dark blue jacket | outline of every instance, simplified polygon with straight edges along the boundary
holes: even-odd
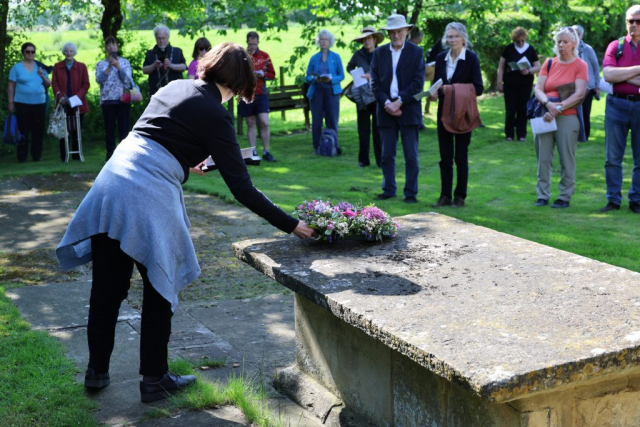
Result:
[[[401,124],[407,126],[419,126],[422,122],[422,111],[421,102],[415,100],[413,96],[423,91],[425,75],[425,66],[423,49],[412,43],[407,41],[400,56],[396,70],[396,75],[398,82],[399,95],[402,100],[402,114],[399,118]],[[377,48],[374,52],[371,66],[372,88],[378,102],[377,111],[378,125],[384,127],[392,126],[396,122],[396,118],[386,113],[384,107],[386,100],[391,100],[390,87],[393,77],[391,49],[388,43]]]
[[[473,83],[476,92],[476,96],[480,96],[483,92],[484,88],[480,65],[477,55],[468,49],[466,49],[465,60],[460,59],[452,76],[451,80],[447,80],[446,65],[445,59],[450,50],[443,51],[439,54],[436,59],[434,82],[441,78],[443,82],[443,86],[456,83]],[[440,98],[442,98],[442,91],[440,91]]]

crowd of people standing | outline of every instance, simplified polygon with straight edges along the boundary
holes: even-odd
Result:
[[[467,196],[469,173],[468,155],[473,130],[481,125],[476,100],[484,91],[480,62],[463,23],[450,23],[442,36],[425,55],[420,45],[424,35],[401,15],[390,15],[381,31],[367,26],[353,41],[361,45],[346,65],[346,72],[359,71],[364,83],[350,88],[351,98],[356,102],[359,148],[357,165],[362,168],[371,166],[371,150],[382,175],[381,191],[376,200],[385,200],[396,196],[395,159],[400,138],[405,160],[404,202],[417,203],[419,166],[418,157],[418,132],[424,128],[421,102],[413,97],[424,90],[426,63],[433,63],[432,83],[441,80],[443,85],[429,100],[438,101],[437,126],[440,160],[441,192],[433,207],[464,207]],[[580,25],[560,28],[554,35],[554,57],[541,63],[537,50],[528,43],[528,31],[520,26],[511,31],[511,43],[504,48],[498,66],[497,89],[504,94],[505,111],[504,134],[505,140],[526,142],[532,101],[537,100],[542,120],[555,123],[556,129],[533,137],[538,165],[536,206],[568,208],[575,188],[577,142],[588,140],[591,134],[591,106],[594,98],[600,99],[600,67],[596,53],[583,39],[586,30]],[[50,79],[46,68],[35,60],[35,45],[26,42],[22,47],[23,60],[11,69],[8,88],[9,112],[16,114],[26,142],[17,148],[18,161],[25,162],[30,148],[33,161],[41,160],[48,87],[52,87],[55,100],[65,109],[70,146],[60,139],[60,154],[64,161],[67,148],[78,158],[78,126],[89,109],[86,97],[89,86],[88,70],[85,64],[75,60],[78,48],[72,43],[65,44],[62,50],[65,59],[53,65]],[[626,101],[625,109],[634,113],[638,96],[636,84],[634,38],[640,29],[634,18],[640,6],[633,6],[626,12],[628,36],[609,45],[603,64],[604,79],[613,84],[613,92],[607,98],[605,128],[607,195],[608,203],[604,211],[620,209],[623,158],[627,132],[631,131],[634,167],[629,198],[631,211],[640,212],[640,149],[633,123],[618,117],[616,108]],[[336,38],[324,28],[315,39],[319,51],[311,57],[306,68],[307,96],[312,118],[312,146],[318,152],[324,130],[332,130],[337,138],[345,69],[340,55],[331,50]],[[113,36],[105,39],[106,58],[96,65],[95,80],[100,86],[100,103],[105,125],[106,160],[114,154],[117,136],[124,141],[130,129],[130,99],[122,95],[135,87],[130,61],[118,55],[118,42]],[[182,49],[171,45],[169,28],[160,24],[152,31],[157,44],[146,53],[142,70],[148,77],[149,95],[153,96],[170,82],[182,79],[186,70],[188,79],[199,79],[197,68],[200,59],[213,48],[205,37],[196,40],[188,67]],[[257,156],[256,144],[258,135],[263,144],[262,157],[265,161],[276,161],[270,150],[269,104],[266,82],[275,78],[275,70],[270,56],[259,48],[259,34],[253,31],[246,36],[247,50],[252,60],[257,81],[253,103],[239,102],[237,115],[246,118],[249,142]],[[561,178],[558,198],[551,204],[551,172],[555,148],[559,153]],[[73,108],[69,100],[76,97],[82,102]],[[391,43],[383,44],[386,35]]]

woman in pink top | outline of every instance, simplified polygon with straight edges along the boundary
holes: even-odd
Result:
[[[202,37],[196,40],[192,56],[193,59],[189,65],[188,70],[188,79],[198,79],[197,70],[198,63],[198,59],[211,49],[211,45],[207,38]]]
[[[535,96],[546,109],[543,119],[548,122],[555,120],[557,127],[556,131],[535,135],[535,145],[538,163],[537,184],[538,198],[534,206],[548,206],[551,195],[551,176],[555,145],[557,145],[560,159],[561,179],[559,185],[560,193],[557,200],[550,206],[554,208],[568,208],[575,188],[575,178],[576,170],[575,153],[579,136],[584,132],[582,122],[582,111],[579,107],[586,93],[588,77],[588,65],[577,56],[579,39],[574,29],[570,27],[563,27],[555,35],[554,53],[558,56],[548,60],[543,64],[535,90]],[[573,83],[575,88],[571,95],[562,100],[559,92],[565,92],[562,87]]]

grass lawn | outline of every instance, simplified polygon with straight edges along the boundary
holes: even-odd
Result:
[[[66,358],[62,344],[43,331],[32,331],[29,324],[21,318],[18,311],[5,294],[5,289],[0,286],[0,418],[2,426],[98,426],[91,412],[96,406],[85,394],[83,386],[74,381],[75,369],[72,362]]]

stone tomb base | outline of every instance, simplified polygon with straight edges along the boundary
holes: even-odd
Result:
[[[334,316],[328,311],[296,293],[295,300],[295,317],[297,366],[311,382],[317,381],[337,397],[348,408],[360,414],[368,424],[383,426],[515,427],[608,426],[640,426],[640,368],[631,368],[605,379],[598,377],[578,385],[561,386],[551,391],[527,394],[524,398],[502,403],[489,402],[472,391],[431,372],[408,358]],[[304,399],[299,393],[301,380],[295,370],[285,369],[279,375],[280,389],[299,403]],[[340,420],[333,420],[333,425],[341,425]],[[285,376],[296,376],[295,381]]]

